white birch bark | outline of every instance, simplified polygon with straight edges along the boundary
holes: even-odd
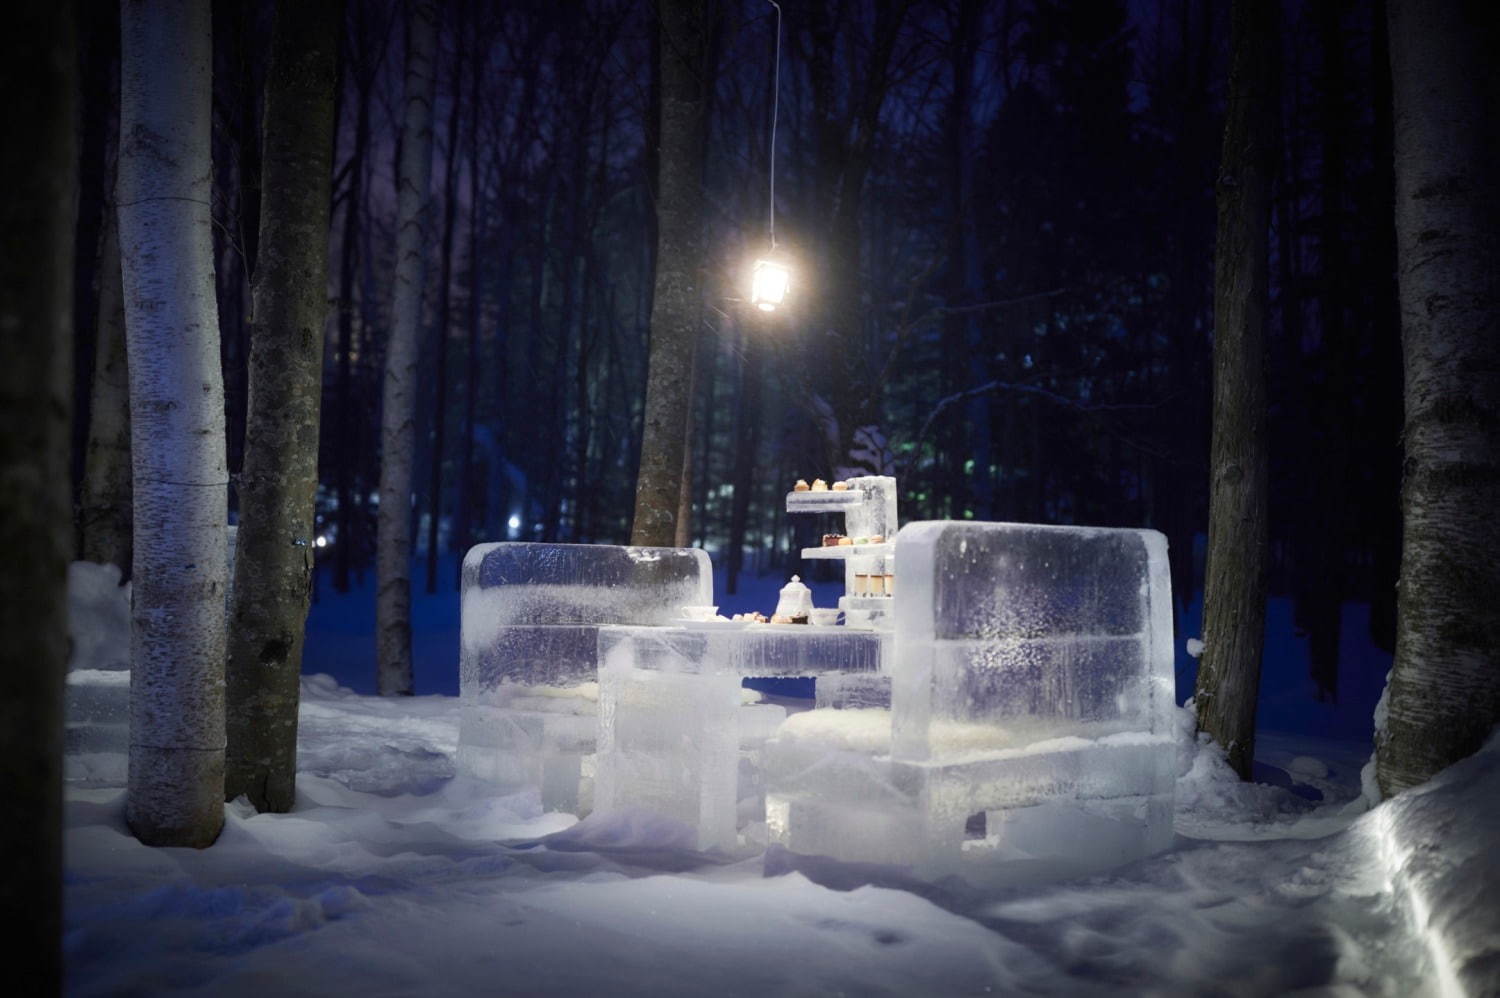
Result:
[[[416,0],[408,7],[410,17],[398,186],[398,223],[391,331],[385,359],[381,436],[381,466],[377,531],[377,691],[384,696],[412,694],[410,567],[413,546],[410,525],[417,367],[417,336],[421,317],[432,140],[432,114],[437,13],[431,0]]]
[[[1495,238],[1500,217],[1500,187],[1495,168],[1500,82],[1493,65],[1497,33],[1481,5],[1457,0],[1392,0],[1389,11],[1394,127],[1398,269],[1405,379],[1402,558],[1398,594],[1396,647],[1385,728],[1376,735],[1376,778],[1384,797],[1416,784],[1478,749],[1500,718],[1500,439],[1500,255]]]
[[[144,844],[206,847],[216,839],[223,822],[225,602],[227,485],[223,389],[213,268],[210,204],[211,48],[210,6],[200,0],[122,0],[121,140],[117,196],[130,380],[134,517],[131,737],[126,820]]]

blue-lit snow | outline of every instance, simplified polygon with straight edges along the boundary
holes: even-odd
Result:
[[[1229,994],[1493,995],[1500,986],[1500,881],[1500,737],[1427,784],[1368,811],[1356,798],[1368,741],[1263,732],[1257,756],[1279,784],[1239,784],[1214,749],[1193,742],[1185,713],[1180,742],[1176,844],[1166,853],[1098,878],[985,894],[954,885],[921,888],[892,876],[852,889],[830,889],[797,872],[765,876],[761,857],[702,856],[682,847],[681,830],[645,814],[598,815],[577,826],[569,815],[541,814],[535,796],[497,797],[487,786],[454,775],[458,701],[447,694],[385,700],[355,693],[327,674],[304,677],[297,807],[290,815],[256,815],[243,802],[226,805],[225,833],[209,850],[147,849],[131,839],[123,825],[122,760],[71,760],[67,818],[66,948],[70,994],[692,995]]]

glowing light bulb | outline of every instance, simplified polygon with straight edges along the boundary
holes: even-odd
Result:
[[[752,275],[751,303],[761,310],[769,312],[774,310],[783,303],[790,286],[790,270],[783,264],[770,260],[760,259],[755,262]]]

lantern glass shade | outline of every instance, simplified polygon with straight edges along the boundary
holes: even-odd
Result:
[[[760,259],[755,262],[752,276],[751,303],[763,311],[772,311],[782,304],[789,289],[790,277],[789,269],[783,264],[770,260]]]

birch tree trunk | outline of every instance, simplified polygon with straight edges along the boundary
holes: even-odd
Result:
[[[324,325],[327,308],[327,274],[336,56],[342,16],[341,0],[282,0],[276,11],[265,97],[259,259],[254,279],[245,458],[238,486],[241,513],[236,548],[227,670],[225,800],[245,794],[259,811],[289,812],[293,804],[301,659],[312,579]]]
[[[7,195],[0,199],[0,330],[4,331],[5,364],[0,365],[0,549],[7,559],[0,584],[0,783],[5,789],[7,814],[0,826],[0,854],[7,864],[0,882],[0,908],[12,956],[7,961],[8,989],[18,994],[54,995],[62,992],[62,754],[64,677],[69,649],[66,614],[66,570],[73,546],[69,498],[70,418],[72,377],[74,230],[78,164],[74,120],[77,87],[73,5],[27,0],[7,8],[7,31],[0,39],[0,89],[14,97],[0,108],[0,180]]]
[[[227,486],[223,382],[220,365],[210,208],[211,46],[209,6],[194,0],[122,0],[122,72],[118,210],[130,377],[134,509],[135,513],[130,744],[126,821],[145,844],[204,847],[215,841],[223,822],[225,609]]]
[[[1258,0],[1234,0],[1229,103],[1217,189],[1217,241],[1215,257],[1214,365],[1209,527],[1204,612],[1204,646],[1195,692],[1199,725],[1225,748],[1230,763],[1243,779],[1249,779],[1254,755],[1255,717],[1263,640],[1268,552],[1268,463],[1266,445],[1265,317],[1267,309],[1271,152],[1271,67],[1274,27],[1272,7]]]
[[[410,626],[412,533],[410,521],[417,369],[417,338],[421,315],[426,241],[426,214],[431,165],[432,121],[437,12],[432,0],[415,0],[408,8],[410,23],[406,68],[399,176],[396,263],[391,330],[385,358],[381,436],[381,464],[377,534],[377,690],[382,695],[409,695],[413,692]]]
[[[693,348],[701,318],[703,167],[708,96],[704,84],[709,38],[706,0],[659,0],[657,5],[660,37],[660,134],[656,210],[658,233],[645,411],[631,540],[633,545],[670,546],[674,544],[691,399]]]
[[[91,388],[91,402],[80,515],[82,530],[81,557],[88,562],[116,564],[128,578],[132,559],[131,473],[129,395],[124,308],[122,293],[118,233],[113,203],[106,207],[100,240],[95,362]]]
[[[1377,782],[1386,797],[1417,784],[1480,747],[1500,718],[1500,523],[1500,305],[1500,260],[1496,240],[1500,200],[1495,163],[1500,84],[1492,66],[1498,34],[1476,4],[1452,0],[1391,0],[1388,10],[1394,118],[1398,274],[1405,377],[1403,511],[1404,531],[1398,597],[1395,661],[1388,692],[1388,721],[1376,739]]]

